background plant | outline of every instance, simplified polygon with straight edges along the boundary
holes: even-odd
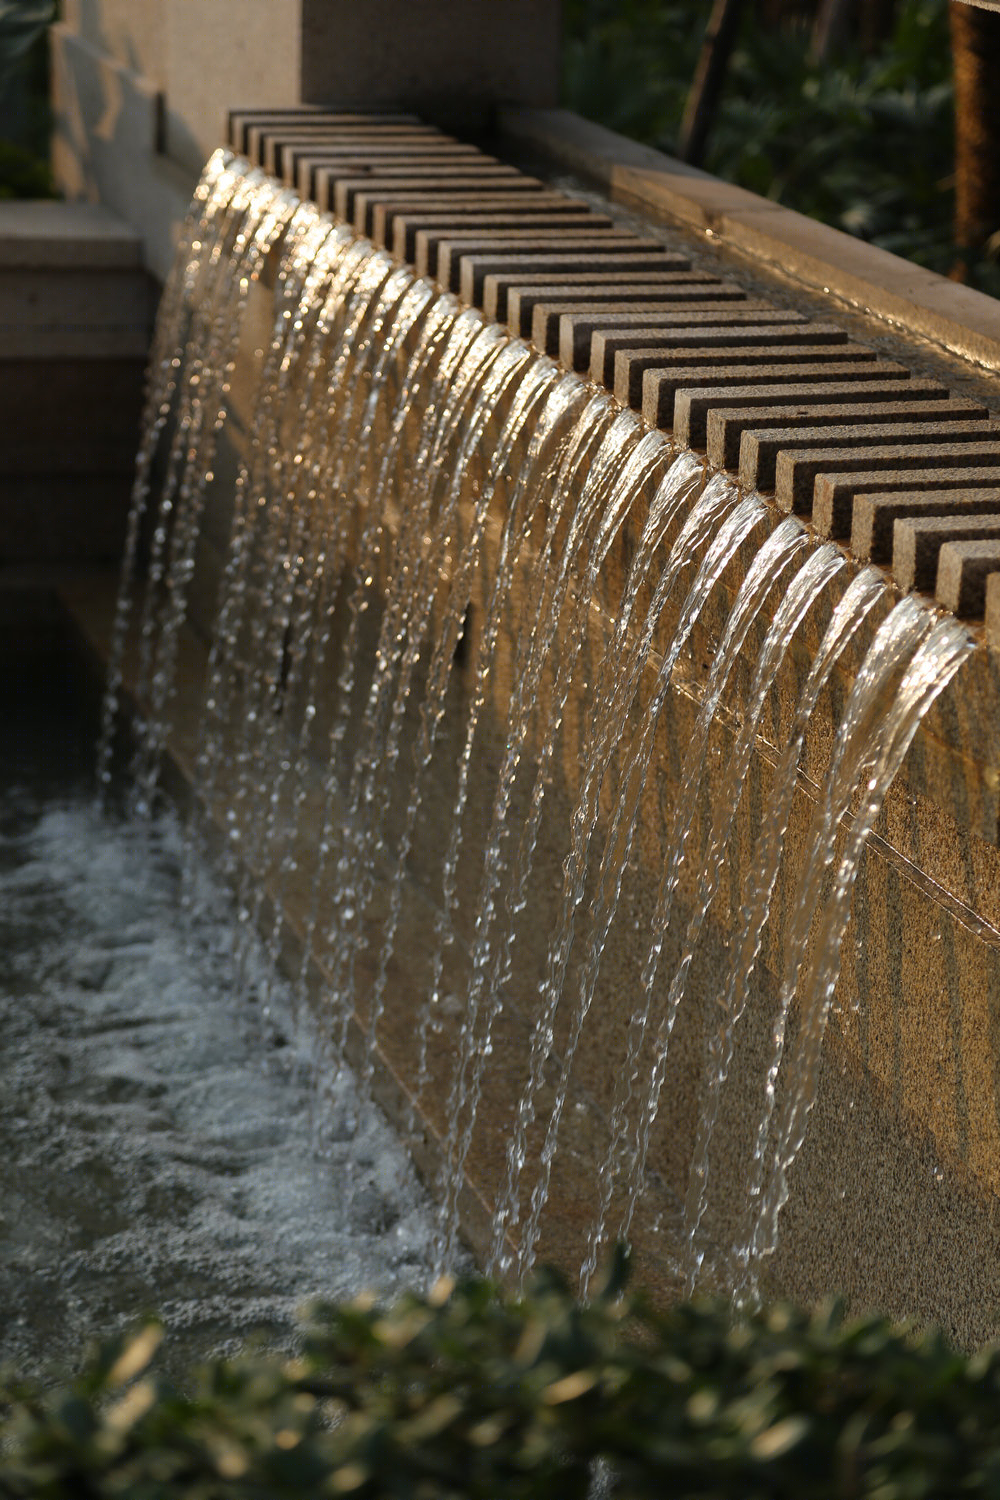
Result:
[[[48,161],[51,114],[49,102],[48,53],[45,32],[55,13],[54,0],[0,0],[0,199],[48,197],[53,191]]]
[[[181,1500],[303,1500],[340,1495],[387,1500],[584,1500],[596,1461],[604,1464],[613,1495],[640,1500],[693,1497],[760,1500],[994,1496],[1000,1488],[1000,1351],[962,1357],[936,1331],[918,1335],[874,1317],[847,1322],[838,1306],[811,1313],[780,1306],[734,1320],[728,1305],[687,1303],[664,1311],[625,1291],[626,1259],[620,1252],[604,1288],[590,1306],[578,1303],[559,1276],[544,1272],[522,1297],[508,1298],[479,1277],[381,1305],[373,1298],[314,1308],[303,1335],[301,1356],[290,1362],[260,1352],[203,1366],[180,1391],[154,1372],[159,1326],[95,1350],[74,1382],[48,1391],[8,1376],[0,1385],[0,1496],[15,1500]]]
[[[855,44],[821,66],[810,57],[810,28],[805,25],[762,27],[750,6],[729,69],[705,164],[709,171],[945,274],[955,263],[953,155],[954,103],[946,0],[900,0],[891,37],[871,51]],[[709,0],[624,0],[567,0],[563,90],[567,106],[669,153],[675,149],[680,121],[710,8]],[[984,289],[1000,293],[1000,273],[988,258],[971,268],[972,280]]]

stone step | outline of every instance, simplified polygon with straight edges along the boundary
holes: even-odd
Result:
[[[144,375],[155,301],[153,283],[142,268],[139,236],[107,210],[89,203],[0,202],[0,396],[5,418],[0,449],[0,556],[4,562],[112,560],[120,555],[139,433]]]

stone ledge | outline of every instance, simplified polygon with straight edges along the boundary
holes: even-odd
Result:
[[[966,361],[993,371],[1000,371],[1000,305],[999,301],[653,150],[563,110],[507,109],[500,112],[500,126],[507,139],[545,154],[549,160],[593,180],[615,200],[708,236],[717,246],[779,274],[804,289],[834,296],[854,309],[936,345]]]
[[[141,241],[139,235],[123,220],[104,206],[95,203],[40,200],[40,201],[0,201],[0,269],[24,269],[33,271],[60,270],[135,269],[141,265]]]

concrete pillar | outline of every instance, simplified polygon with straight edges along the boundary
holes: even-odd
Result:
[[[496,103],[543,105],[555,103],[558,77],[559,0],[65,0],[62,19],[53,29],[54,163],[57,181],[66,196],[104,203],[133,225],[142,237],[147,266],[162,278],[171,259],[173,235],[203,161],[223,139],[227,112],[232,107],[288,106],[307,101],[375,108],[399,104],[458,129],[481,130]]]
[[[312,102],[335,101],[367,107],[401,105],[447,126],[476,131],[488,124],[492,107],[499,103],[547,106],[557,103],[560,31],[559,0],[302,0],[301,99]]]

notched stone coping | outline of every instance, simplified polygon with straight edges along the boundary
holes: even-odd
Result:
[[[706,235],[745,260],[761,263],[802,287],[839,298],[857,310],[939,346],[973,364],[1000,372],[1000,305],[999,301],[653,150],[566,111],[506,108],[499,113],[503,135],[598,183],[612,198]]]

